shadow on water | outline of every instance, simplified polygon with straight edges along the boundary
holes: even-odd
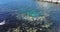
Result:
[[[4,19],[5,20],[5,24],[4,25],[0,25],[0,32],[6,32],[7,31],[11,28],[17,27],[16,26],[16,24],[18,20],[16,18],[16,14],[13,12],[0,12],[0,21],[1,23]]]

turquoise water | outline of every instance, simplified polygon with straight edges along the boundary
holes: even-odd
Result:
[[[2,3],[1,3],[1,5],[0,5],[2,8],[1,9],[4,9],[3,11],[17,11],[18,13],[26,13],[26,14],[30,14],[31,16],[37,16],[40,15],[39,13],[42,13],[41,11],[42,11],[42,9],[39,9],[39,6],[36,1],[33,0],[18,0],[16,1],[16,0],[9,0],[9,1],[7,0],[6,1],[3,0],[1,0]],[[33,15],[31,15],[31,12]],[[28,12],[30,12],[28,13]],[[6,1],[7,1],[7,2]],[[41,10],[41,11],[40,11]]]

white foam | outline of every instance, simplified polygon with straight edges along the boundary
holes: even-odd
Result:
[[[4,25],[5,24],[5,20],[2,20],[4,21],[0,23],[0,25]]]

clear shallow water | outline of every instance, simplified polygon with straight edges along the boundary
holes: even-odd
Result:
[[[51,18],[53,23],[54,23],[53,26],[55,27],[56,31],[55,32],[58,30],[59,30],[60,24],[60,19],[59,21],[60,17],[60,14],[59,16],[60,12],[60,6],[59,8],[60,4],[49,3],[41,2],[39,4],[41,8],[42,6],[42,10],[46,13],[48,13]]]
[[[54,23],[53,25],[55,25],[57,30],[58,29],[57,27],[59,27],[59,24],[60,24],[60,4],[46,3],[46,2],[40,2],[40,3],[37,3],[36,1],[33,1],[33,0],[0,0],[0,18],[3,19],[1,21],[9,18],[9,20],[12,19],[13,16],[15,16],[15,14],[14,13],[16,12],[16,13],[23,13],[24,14],[26,13],[26,14],[29,14],[30,16],[36,17],[36,16],[44,15],[45,13],[49,14],[50,17],[51,17],[52,21]],[[12,22],[12,20],[11,21],[7,21],[8,24],[11,24],[9,22],[11,22],[13,24],[13,23],[15,20],[13,20],[13,22]],[[12,14],[14,14],[12,17]],[[9,17],[10,17],[10,18]],[[13,18],[14,19],[14,18]]]
[[[51,16],[54,21],[59,22],[60,20],[59,21],[60,18],[60,14],[59,16],[60,12],[60,6],[59,8],[60,4],[48,3],[44,2],[40,2],[40,4],[39,4],[42,9],[43,12],[47,13]]]

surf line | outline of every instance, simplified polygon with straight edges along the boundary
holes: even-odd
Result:
[[[4,25],[5,24],[5,20],[3,20],[0,24],[0,25]]]

